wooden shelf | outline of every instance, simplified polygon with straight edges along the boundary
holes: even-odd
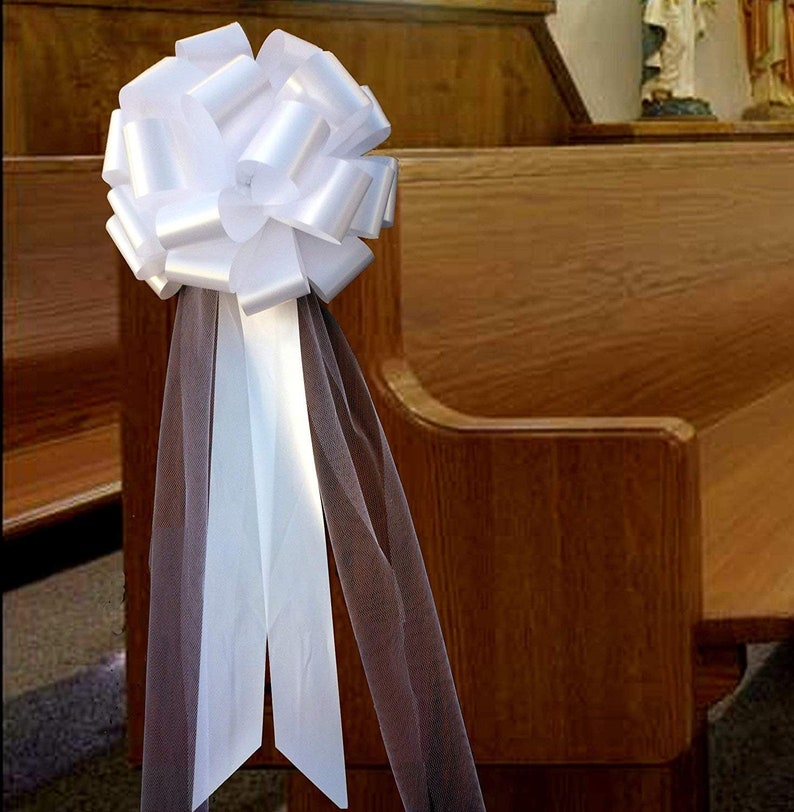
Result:
[[[792,381],[708,428],[700,434],[701,461],[704,567],[704,617],[701,639],[706,642],[756,642],[781,639],[794,635],[794,385]]]
[[[641,120],[621,122],[575,124],[570,132],[570,144],[614,144],[660,142],[779,140],[794,140],[794,122],[784,121],[747,121],[683,120]]]
[[[3,536],[24,532],[71,517],[87,509],[101,506],[119,498],[121,491],[120,429],[118,422],[47,442],[6,451],[3,455]]]

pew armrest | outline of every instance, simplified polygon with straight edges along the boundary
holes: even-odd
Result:
[[[697,452],[694,432],[686,422],[670,418],[524,419],[478,418],[451,410],[429,395],[403,359],[388,360],[369,377],[411,507],[451,653],[465,718],[478,720],[471,734],[477,762],[660,763],[672,759],[690,744],[694,716],[692,682],[693,629],[701,611],[701,596]]]

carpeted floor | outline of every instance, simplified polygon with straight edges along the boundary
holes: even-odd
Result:
[[[24,812],[137,812],[141,774],[127,765],[124,752],[125,716],[121,555],[115,553],[3,594],[3,691],[3,809]],[[711,812],[794,812],[794,641],[785,644],[751,648],[748,673],[735,695],[712,711],[710,733]],[[239,771],[212,797],[212,812],[275,812],[283,809],[282,775],[277,771]]]

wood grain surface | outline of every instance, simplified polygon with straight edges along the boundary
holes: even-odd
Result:
[[[704,805],[702,774],[707,760],[704,744],[701,740],[671,764],[658,766],[582,766],[560,765],[550,767],[534,766],[480,767],[478,771],[486,808],[495,812],[702,812]],[[402,812],[403,808],[390,770],[356,770],[347,770],[349,812]],[[286,776],[288,812],[331,812],[336,808],[300,773],[291,769]]]
[[[460,426],[439,423],[440,406],[425,396],[406,368],[391,364],[371,383],[412,507],[477,760],[486,763],[538,761],[666,762],[685,749],[692,733],[691,630],[699,614],[700,584],[697,543],[690,526],[694,518],[691,430],[676,421],[641,420],[626,426],[617,421],[530,422],[489,420],[478,426],[466,417]],[[125,461],[126,564],[132,599],[128,604],[128,624],[131,628],[129,669],[132,743],[140,745],[147,591],[148,532],[156,439],[156,409],[165,367],[165,351],[157,361],[157,340],[148,359],[128,352],[125,378],[131,382],[125,415],[125,447],[135,450]],[[338,585],[334,577],[335,624],[347,758],[350,764],[384,764],[384,752]],[[160,327],[147,326],[147,333],[163,337],[169,332],[164,307],[152,297],[133,300],[125,318],[129,326],[160,317]],[[336,308],[340,314],[356,312],[370,325],[373,313],[353,290]],[[392,277],[384,267],[395,242],[392,234],[378,242],[380,280]],[[264,746],[252,763],[280,763],[272,748],[271,729],[266,725]],[[374,309],[390,307],[381,300],[373,300]],[[619,622],[620,641],[612,639]]]
[[[143,725],[149,604],[149,551],[153,513],[154,491],[161,412],[170,341],[176,306],[175,300],[160,301],[147,286],[134,278],[119,256],[116,263],[124,268],[118,293],[121,305],[121,364],[124,386],[122,392],[122,447],[124,568],[126,581],[125,604],[127,663],[128,747],[133,760],[140,763],[143,744]]]
[[[112,292],[116,290],[119,271],[114,247],[104,233],[104,225],[110,212],[106,197],[108,189],[101,180],[101,160],[97,158],[21,159],[5,157],[3,161],[4,185],[3,310],[4,358],[20,359],[52,354],[60,346],[76,352],[95,348],[99,344],[115,347],[118,343],[118,301]]]
[[[4,470],[3,535],[23,531],[118,497],[120,489],[119,386],[118,263],[115,250],[103,230],[109,210],[100,176],[101,161],[95,158],[50,160],[4,158],[3,330]]]
[[[293,14],[297,16],[332,16],[357,19],[389,18],[419,13],[433,12],[448,15],[442,18],[449,21],[459,19],[464,15],[474,15],[478,19],[504,19],[508,16],[554,13],[556,6],[555,0],[268,0],[267,4],[273,14]],[[123,10],[136,9],[164,10],[164,0],[57,0],[32,0],[39,5],[54,5],[91,6]],[[201,0],[191,3],[186,0],[174,0],[168,4],[169,8],[185,10],[233,13],[250,9],[244,0]],[[4,0],[4,4],[13,5],[30,4],[31,0]]]
[[[375,243],[376,261],[332,305],[365,369],[411,505],[478,764],[666,765],[694,747],[699,702],[717,682],[692,678],[696,668],[717,666],[720,685],[728,684],[722,659],[694,662],[695,628],[703,619],[701,517],[698,443],[692,427],[678,412],[704,430],[786,384],[791,362],[789,322],[763,319],[790,307],[788,282],[783,281],[787,232],[780,233],[778,211],[790,211],[782,188],[792,152],[785,146],[752,144],[650,150],[635,148],[401,152],[400,224]],[[127,580],[135,589],[129,612],[132,755],[140,755],[147,590],[148,510],[156,454],[155,401],[162,389],[170,314],[152,296],[129,299],[127,326],[158,336],[146,361],[128,352],[125,378],[132,383],[124,430],[132,487],[125,492]],[[383,749],[336,578],[332,584],[346,750],[351,767],[385,764]],[[696,236],[709,247],[710,264],[693,270],[682,247],[655,250],[639,270],[620,250],[619,232],[635,256],[659,225],[665,207],[673,222],[695,216],[692,232],[676,233],[699,258]],[[587,212],[576,189],[585,189],[598,222],[566,233],[575,217],[562,217],[564,198],[583,219]],[[726,248],[717,240],[746,234],[733,210],[753,216],[754,248]],[[636,180],[640,170],[665,179],[653,207],[643,203]],[[744,182],[746,196],[728,190],[728,206],[716,195],[716,168]],[[686,178],[696,169],[713,192],[692,201]],[[251,763],[282,763],[274,752],[267,719],[265,744]],[[501,385],[501,408],[460,410],[462,401],[485,405]],[[435,353],[417,354],[417,332],[435,335]],[[595,342],[596,373],[576,358]],[[769,222],[762,222],[744,197],[763,200]],[[573,337],[556,352],[544,332],[565,337],[567,327]],[[526,375],[534,373],[552,394],[527,386]],[[545,399],[582,408],[537,408]],[[572,367],[579,372],[582,392],[574,391]],[[439,377],[449,397],[434,398]],[[704,432],[705,455],[717,436]],[[672,195],[675,178],[688,194]],[[588,257],[574,266],[577,245]],[[599,244],[597,224],[610,233]],[[754,184],[746,168],[758,168]],[[478,312],[474,297],[488,303]],[[435,357],[446,351],[446,367]]]
[[[121,493],[121,445],[120,426],[118,421],[84,431],[66,434],[59,438],[12,449],[3,453],[3,536],[22,532],[117,500]]]
[[[699,552],[696,522],[696,451],[691,430],[672,421],[542,420],[456,418],[446,407],[433,403],[404,364],[387,363],[379,412],[385,422],[423,548],[477,762],[666,763],[684,749],[692,734],[692,628],[700,612]]]
[[[794,379],[756,402],[733,413],[701,434],[703,495],[704,559],[704,622],[700,638],[712,641],[734,641],[775,640],[794,636]]]
[[[392,123],[393,134],[387,146],[468,146],[551,143],[565,140],[571,117],[565,101],[577,98],[566,72],[553,76],[551,58],[547,37],[540,49],[533,34],[546,25],[541,13],[489,17],[489,12],[471,11],[466,17],[436,18],[431,7],[364,3],[348,8],[337,4],[291,3],[236,4],[226,2],[178,8],[170,4],[93,3],[84,5],[48,3],[4,4],[4,149],[7,154],[36,155],[98,154],[104,150],[110,113],[118,104],[119,89],[152,64],[173,52],[175,40],[239,20],[255,49],[274,28],[282,28],[334,52],[355,78],[373,88]],[[531,3],[536,10],[549,3]]]
[[[403,225],[403,314],[406,356],[422,382],[438,399],[465,412],[483,415],[674,415],[703,428],[794,377],[794,281],[792,274],[794,203],[794,144],[649,145],[509,150],[428,154],[402,161],[403,208],[411,213]]]

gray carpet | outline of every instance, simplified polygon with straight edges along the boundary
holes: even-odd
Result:
[[[140,795],[140,772],[128,766],[125,751],[125,708],[123,659],[115,658],[53,685],[22,695],[4,703],[3,736],[3,809],[30,812],[138,812]],[[212,798],[212,810],[220,812],[274,812],[283,808],[283,783],[280,771],[238,771]]]
[[[747,678],[719,719],[710,726],[710,775],[712,812],[792,812],[794,808],[794,640],[776,647],[757,672]]]
[[[22,695],[4,703],[3,809],[24,812],[81,812],[137,812],[141,775],[126,764],[124,748],[124,662],[117,658],[50,686]],[[712,812],[791,812],[794,808],[794,643],[778,645],[755,675],[744,685],[710,730]],[[239,771],[213,797],[211,807],[217,812],[277,812],[283,805],[282,775],[277,771]]]

